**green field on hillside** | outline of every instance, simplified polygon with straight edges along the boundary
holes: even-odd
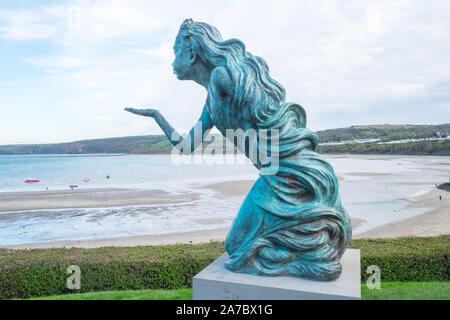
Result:
[[[6,145],[0,146],[0,154],[91,154],[102,153],[125,154],[169,154],[172,150],[172,145],[164,135],[149,135],[145,136],[137,136],[101,139],[85,140],[66,143],[22,145]],[[345,128],[330,129],[317,132],[320,143],[338,142],[357,139],[378,139],[382,142],[397,140],[445,137],[450,134],[450,123],[440,125],[385,125],[353,126]],[[443,141],[420,141],[386,145],[382,145],[375,143],[367,143],[336,145],[321,145],[318,151],[322,153],[345,153],[370,154],[450,155],[450,140]],[[223,145],[224,137],[215,134],[213,143],[217,145]],[[202,147],[206,147],[211,139],[209,137]]]

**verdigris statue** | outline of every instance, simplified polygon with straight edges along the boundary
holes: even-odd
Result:
[[[273,155],[276,160],[276,170],[267,170],[267,163],[259,156],[253,165],[260,170],[260,176],[251,189],[237,215],[226,238],[225,247],[231,259],[225,264],[229,270],[257,275],[276,276],[293,276],[325,281],[338,278],[342,270],[340,260],[351,238],[351,227],[350,220],[341,204],[336,176],[332,167],[326,160],[315,152],[318,144],[318,137],[306,127],[306,113],[299,104],[285,101],[285,89],[271,77],[265,60],[246,51],[245,45],[238,39],[223,40],[218,30],[210,25],[188,19],[182,23],[174,45],[175,59],[173,63],[174,72],[179,80],[192,80],[205,87],[208,93],[205,105],[198,122],[185,138],[181,137],[157,110],[126,108],[126,110],[139,115],[153,117],[175,147],[186,153],[192,152],[202,141],[206,133],[214,126],[225,136],[230,129],[256,132],[257,139],[246,143],[243,149],[240,143],[233,141],[249,157],[254,149]]]

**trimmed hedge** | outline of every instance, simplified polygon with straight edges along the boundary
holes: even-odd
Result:
[[[449,267],[450,235],[444,235],[436,237],[412,237],[376,239],[364,239],[352,240],[350,247],[361,249],[361,281],[364,283],[371,274],[366,273],[367,267],[371,265],[375,265],[379,267],[381,271],[381,280],[386,282],[399,281],[403,282],[408,281],[414,282],[433,281],[449,281]]]
[[[192,277],[218,257],[225,250],[222,242],[211,242],[210,243],[194,245],[186,244],[159,246],[117,247],[108,247],[91,249],[73,248],[68,249],[62,248],[49,249],[17,250],[0,249],[0,298],[22,298],[78,292],[133,289],[155,289],[159,288],[172,289],[183,287],[190,287],[192,283]],[[65,272],[70,265],[76,265],[80,267],[81,273],[81,290],[69,290],[66,285],[66,280],[69,276]]]
[[[166,289],[173,289],[192,286],[192,277],[224,252],[224,242],[212,242],[203,244],[184,244],[160,246],[112,247],[89,249],[74,248],[34,249],[29,251],[0,249],[0,298],[23,298],[61,294],[66,293],[113,290]],[[365,281],[369,275],[365,271],[370,264],[380,266],[382,281],[448,281],[450,235],[436,237],[422,238],[398,238],[394,239],[352,240],[350,247],[361,249],[361,281]],[[66,288],[67,268],[71,265],[78,265],[81,270],[81,290],[70,290]]]

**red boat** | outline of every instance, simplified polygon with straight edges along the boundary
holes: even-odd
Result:
[[[40,181],[41,180],[33,179],[27,178],[29,179],[27,179],[23,182],[28,183],[39,183]]]

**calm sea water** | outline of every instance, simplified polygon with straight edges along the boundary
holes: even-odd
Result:
[[[178,158],[173,161],[170,155],[0,155],[0,192],[17,191],[50,190],[60,190],[69,189],[69,185],[76,185],[80,188],[102,188],[106,187],[163,189],[173,191],[185,187],[187,184],[247,178],[255,179],[259,172],[248,163],[244,164],[215,164],[193,163],[189,164],[181,163],[177,164]],[[39,179],[41,183],[31,184],[23,183],[28,178]],[[244,157],[238,156],[238,161],[244,162]],[[89,182],[84,182],[85,178],[89,178]]]
[[[136,235],[157,234],[229,227],[246,195],[224,198],[207,188],[200,187],[215,182],[250,179],[255,181],[259,173],[249,164],[210,164],[215,161],[212,156],[207,163],[175,165],[170,155],[85,155],[81,156],[63,155],[21,156],[0,156],[0,192],[69,189],[69,185],[77,185],[81,188],[130,188],[161,189],[171,192],[193,191],[201,193],[201,198],[187,203],[140,206],[0,212],[0,246],[37,242],[118,237]],[[422,213],[427,209],[404,210],[404,206],[410,202],[413,196],[449,179],[450,159],[446,157],[395,157],[373,156],[326,156],[334,167],[339,180],[340,193],[344,205],[351,217],[364,219],[365,223],[354,230],[354,234],[366,231],[384,224],[407,218]],[[41,183],[29,185],[24,183],[25,178],[38,178]],[[84,182],[84,178],[89,178],[89,182]],[[244,162],[242,157],[236,161]]]

